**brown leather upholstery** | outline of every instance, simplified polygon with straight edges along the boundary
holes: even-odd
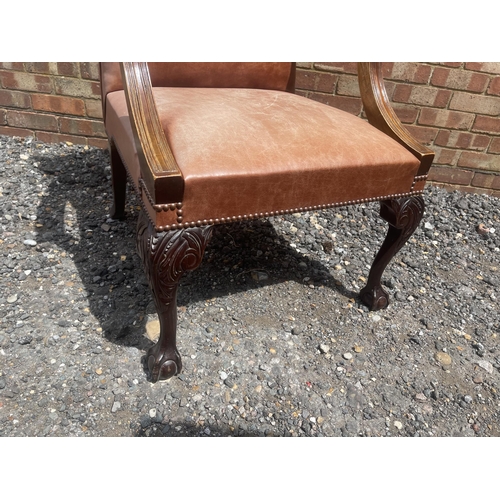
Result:
[[[345,112],[284,91],[290,83],[292,66],[287,63],[233,63],[229,64],[203,63],[182,65],[178,63],[149,64],[154,97],[162,128],[184,179],[184,196],[182,200],[182,214],[161,205],[168,202],[164,185],[157,182],[150,193],[140,183],[141,173],[126,101],[121,79],[118,63],[103,63],[101,67],[106,109],[106,131],[116,145],[137,187],[143,191],[143,201],[157,229],[175,228],[181,221],[183,225],[216,222],[257,217],[264,214],[304,210],[311,207],[329,206],[410,193],[420,162],[406,149],[366,122]]]
[[[248,89],[155,88],[154,96],[163,129],[184,178],[183,224],[254,217],[267,212],[300,211],[313,206],[355,202],[365,199],[409,193],[420,162],[403,147],[361,119],[344,112],[289,93]],[[135,182],[139,185],[140,172],[124,92],[116,91],[107,95],[107,132],[114,140]],[[146,192],[144,201],[158,228],[178,223],[177,216],[172,210],[156,212],[148,201]],[[157,205],[163,204],[162,191],[153,193]]]
[[[295,66],[291,63],[218,63],[214,62],[198,63],[148,63],[151,80],[153,87],[200,87],[223,88],[254,88],[274,90],[294,90],[295,76]],[[109,62],[100,64],[101,76],[101,89],[104,106],[107,93],[123,89],[123,83],[118,62]]]

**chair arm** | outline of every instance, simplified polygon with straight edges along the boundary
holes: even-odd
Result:
[[[402,124],[391,105],[388,98],[383,80],[381,63],[358,63],[358,77],[362,101],[369,123],[388,135],[401,144],[415,156],[420,160],[421,164],[417,175],[425,175],[431,166],[434,156],[434,152],[417,141]]]
[[[127,104],[143,179],[154,203],[173,203],[182,201],[184,182],[181,172],[176,162],[162,128],[154,99],[148,65],[144,62],[139,63],[123,62],[120,67]],[[157,198],[156,193],[162,193],[161,200]]]

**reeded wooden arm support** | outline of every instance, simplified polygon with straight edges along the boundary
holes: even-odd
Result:
[[[147,63],[143,62],[138,63],[122,62],[120,66],[126,99],[143,179],[155,203],[173,203],[182,201],[184,186],[184,180],[163,131],[156,107]]]
[[[391,105],[384,85],[382,73],[381,63],[364,63],[358,63],[358,78],[364,109],[368,119],[369,123],[388,135],[401,144],[419,159],[421,163],[420,168],[416,175],[425,175],[431,166],[434,156],[434,152],[417,141],[402,124]]]

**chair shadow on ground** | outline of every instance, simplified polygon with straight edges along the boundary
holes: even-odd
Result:
[[[42,250],[55,247],[70,257],[75,266],[84,289],[83,293],[88,301],[90,311],[99,323],[107,339],[120,345],[137,347],[145,352],[153,343],[144,335],[147,315],[155,312],[151,295],[136,248],[135,240],[138,202],[134,192],[128,191],[127,216],[124,221],[109,221],[108,214],[112,203],[109,157],[105,150],[83,149],[71,150],[64,156],[34,154],[33,159],[49,181],[46,195],[41,196],[37,212],[38,232],[37,238]],[[184,276],[179,287],[178,306],[186,306],[193,303],[291,280],[303,283],[306,276],[312,284],[327,286],[345,298],[358,300],[356,294],[335,280],[328,269],[321,262],[298,253],[282,235],[278,234],[268,219],[216,227],[200,268]],[[251,275],[257,271],[268,277],[265,281],[256,281]],[[307,271],[298,266],[301,261],[306,263]]]

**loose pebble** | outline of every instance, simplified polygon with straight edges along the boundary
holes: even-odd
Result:
[[[435,359],[442,365],[447,366],[451,365],[452,361],[452,360],[451,356],[447,353],[440,351],[439,351],[435,353]]]
[[[135,192],[128,188],[125,219],[110,219],[112,202],[110,157],[107,150],[73,144],[44,144],[37,140],[0,136],[0,437],[43,436],[79,437],[276,436],[492,436],[497,434],[500,376],[497,317],[500,261],[500,198],[447,191],[429,185],[424,191],[426,207],[422,223],[385,269],[381,282],[389,293],[389,308],[372,312],[356,295],[366,285],[371,264],[388,226],[378,215],[379,203],[367,201],[361,204],[217,226],[198,270],[183,275],[178,291],[177,346],[183,361],[177,376],[153,384],[146,367],[154,358],[160,323],[136,243],[137,220],[142,208]],[[482,223],[487,230],[480,234],[475,229]],[[150,239],[153,251],[160,240]],[[160,281],[171,277],[158,274]]]
[[[490,374],[492,374],[494,369],[492,364],[488,361],[484,360],[481,360],[477,361],[477,363],[478,367],[479,366]]]

